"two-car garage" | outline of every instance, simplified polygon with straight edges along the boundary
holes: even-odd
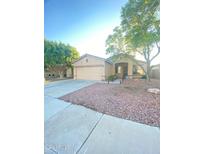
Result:
[[[76,79],[92,80],[102,80],[104,75],[103,76],[103,71],[104,67],[102,66],[85,66],[80,67],[76,67],[75,69],[76,73]]]

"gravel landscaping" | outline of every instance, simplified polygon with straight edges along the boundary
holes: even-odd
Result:
[[[126,80],[121,84],[115,84],[97,83],[87,87],[81,89],[75,92],[66,95],[59,98],[69,102],[71,102],[75,104],[82,105],[97,111],[103,113],[126,119],[145,124],[152,126],[160,127],[160,94],[154,94],[146,91],[150,88],[160,88],[160,80],[152,80],[149,84],[144,80],[137,80]]]

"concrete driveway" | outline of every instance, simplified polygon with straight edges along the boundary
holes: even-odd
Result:
[[[72,105],[71,104],[58,99],[59,97],[69,93],[73,92],[77,90],[95,83],[94,81],[76,80],[62,80],[64,81],[59,81],[48,83],[50,84],[45,85],[44,90],[44,118],[45,122],[47,120],[58,112],[70,105]]]
[[[62,96],[66,94],[77,90],[95,83],[95,81],[71,80],[60,81],[51,83],[45,86],[45,95],[44,93],[45,101],[45,119],[45,128],[44,132],[45,146],[45,153],[48,154],[74,154],[78,153],[95,154],[160,154],[160,132],[159,128],[149,126],[126,120],[103,114],[81,106],[59,100],[58,97]]]

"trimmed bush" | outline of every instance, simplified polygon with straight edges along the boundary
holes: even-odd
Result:
[[[113,81],[117,79],[117,76],[115,75],[112,75],[108,76],[107,80],[109,81]]]
[[[143,79],[147,79],[146,75],[144,75],[140,78]]]

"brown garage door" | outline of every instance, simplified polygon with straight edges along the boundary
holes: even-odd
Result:
[[[102,66],[96,66],[94,67],[77,67],[76,70],[76,77],[77,79],[92,80],[101,80],[103,79],[104,71],[104,67]]]

